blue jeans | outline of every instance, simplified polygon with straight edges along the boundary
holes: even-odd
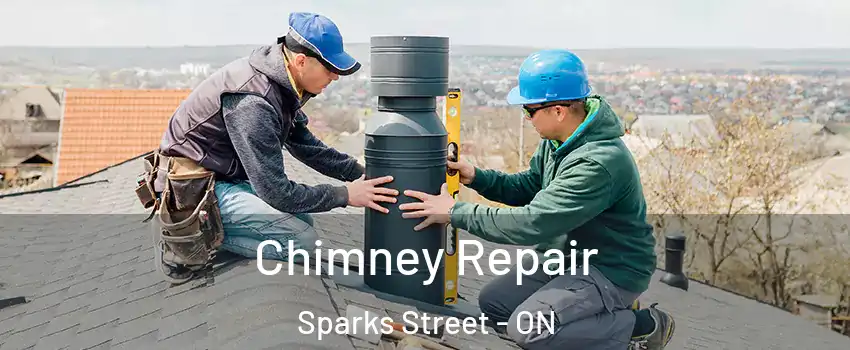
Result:
[[[315,242],[319,237],[313,225],[313,218],[308,214],[292,214],[282,212],[274,208],[258,197],[248,181],[234,182],[216,181],[215,192],[217,197],[222,218],[224,237],[221,249],[250,258],[258,258],[257,250],[262,242],[270,240],[278,242],[281,248],[281,252],[273,245],[264,245],[263,250],[263,259],[287,261],[289,247],[292,243],[292,249],[303,249],[309,251],[315,250]]]

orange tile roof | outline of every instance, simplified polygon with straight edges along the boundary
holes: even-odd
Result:
[[[152,150],[158,146],[169,119],[177,107],[189,94],[192,90],[145,90],[137,89],[115,90],[79,89],[66,89],[65,96],[57,174],[57,186],[140,155]]]

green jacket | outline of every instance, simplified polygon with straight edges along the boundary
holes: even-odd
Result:
[[[575,264],[582,265],[584,249],[597,249],[598,253],[590,257],[590,264],[596,267],[615,284],[626,290],[639,293],[647,289],[652,274],[656,266],[655,243],[652,226],[646,222],[646,205],[638,170],[631,153],[620,138],[625,133],[622,123],[605,99],[599,96],[592,96],[587,102],[588,116],[571,137],[562,144],[551,140],[542,141],[530,161],[530,169],[516,174],[507,174],[494,170],[476,169],[474,181],[468,186],[487,199],[514,207],[498,208],[458,201],[452,209],[451,225],[494,243],[534,247],[540,253],[553,249],[561,250],[567,257],[564,262],[565,273],[571,273],[570,251],[575,248],[578,255]],[[554,257],[538,254],[541,260]],[[576,247],[568,245],[571,240],[576,240]]]

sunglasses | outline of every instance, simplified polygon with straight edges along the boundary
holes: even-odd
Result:
[[[523,105],[522,108],[524,116],[529,119],[532,119],[536,112],[541,110],[555,106],[560,106],[569,107],[576,103],[574,102],[552,102],[554,103],[545,104],[541,106],[537,107],[530,107],[526,105]]]

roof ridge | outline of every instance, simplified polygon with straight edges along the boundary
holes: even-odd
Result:
[[[105,167],[67,182],[61,185],[27,191],[5,194],[0,195],[0,198],[12,197],[45,192],[52,192],[67,188],[71,188],[110,181],[106,179],[81,182],[80,181],[91,177],[116,167],[124,165],[132,161],[140,159],[152,153],[154,151],[150,151],[142,154]]]
[[[775,309],[789,313],[793,313],[786,309],[774,304],[770,303],[770,302],[753,297],[747,295],[728,288],[717,285],[712,284],[704,280],[699,280],[685,274],[684,277],[690,281],[688,282],[693,282],[703,286],[709,288],[729,293],[734,295],[738,297],[757,302],[764,305],[769,306]],[[661,267],[656,267],[655,270],[656,272],[667,273],[665,269]],[[662,283],[664,282],[658,281]]]
[[[34,190],[17,192],[5,194],[0,195],[0,199],[10,197],[22,196],[23,195],[57,191],[62,189],[69,188],[79,187],[87,185],[99,183],[104,182],[108,182],[108,180],[104,179],[102,180],[98,180],[85,182],[74,184],[67,184],[45,188],[38,189]]]
[[[105,167],[91,173],[87,174],[66,182],[64,185],[72,184],[83,179],[88,178],[106,171],[119,166],[126,164],[132,161],[140,159],[152,153],[154,151],[149,151],[144,153]]]

